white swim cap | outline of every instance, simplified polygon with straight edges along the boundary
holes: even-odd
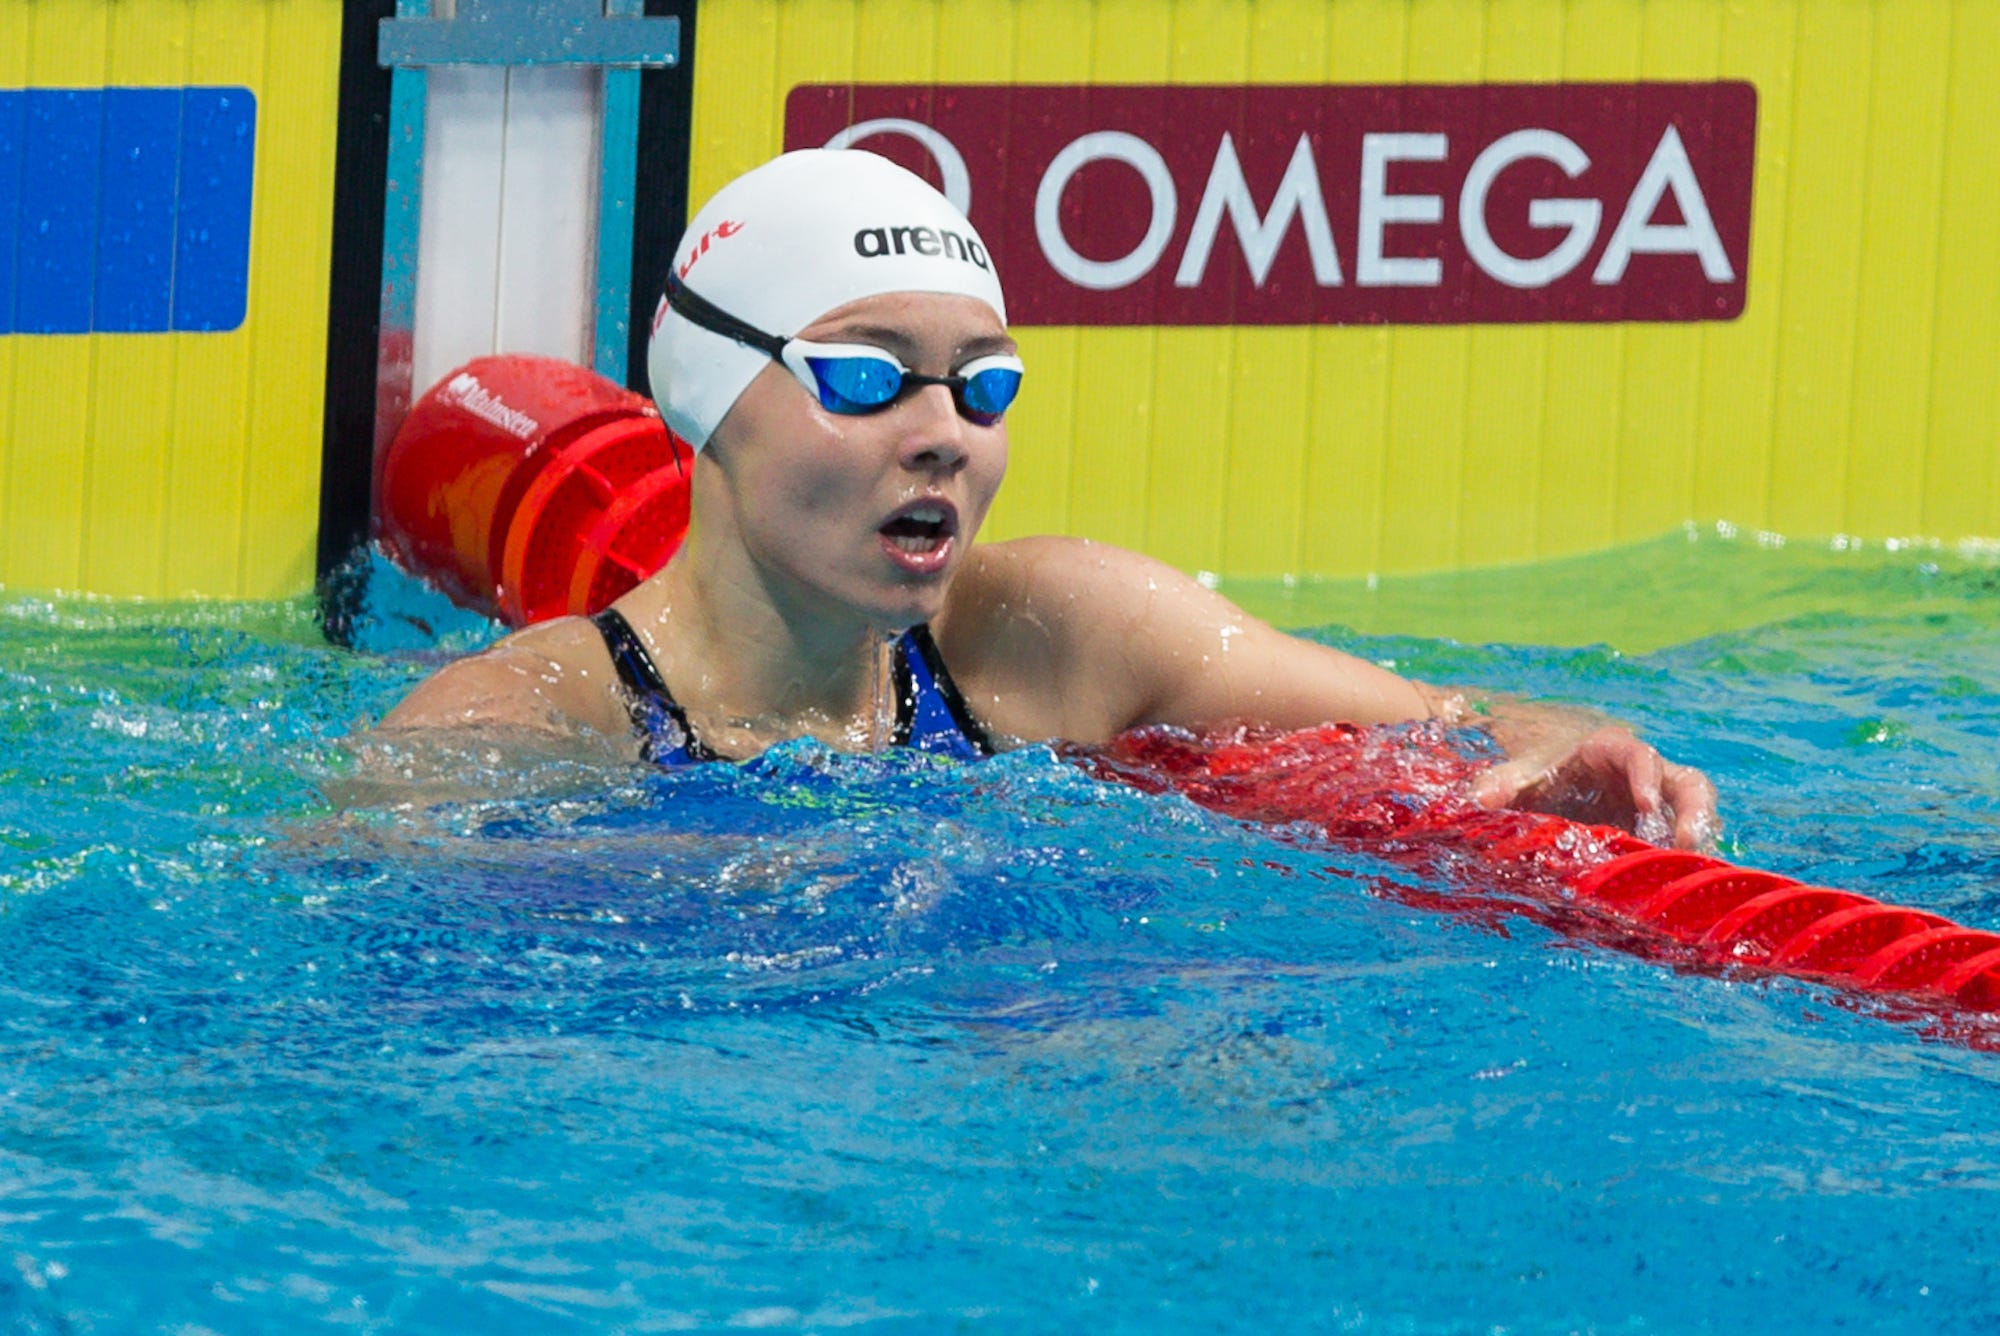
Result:
[[[1005,323],[1004,299],[990,254],[967,219],[941,193],[904,168],[865,150],[813,150],[789,152],[735,179],[719,191],[692,219],[674,257],[673,271],[692,293],[766,333],[788,339],[833,308],[866,296],[907,291],[967,295],[986,302]],[[753,378],[771,361],[767,354],[695,325],[662,301],[654,320],[647,362],[653,396],[672,429],[698,451]]]

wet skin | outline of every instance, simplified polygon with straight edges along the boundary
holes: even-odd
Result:
[[[1246,721],[1287,728],[1340,720],[1366,724],[1471,715],[1473,694],[1421,685],[1340,652],[1277,632],[1179,572],[1138,554],[1081,539],[1035,538],[973,547],[1007,465],[1007,426],[967,421],[944,386],[920,386],[881,412],[852,416],[829,413],[789,370],[773,361],[737,400],[694,465],[690,536],[668,566],[617,601],[702,738],[724,756],[744,756],[806,734],[857,751],[884,744],[888,640],[914,624],[928,623],[972,710],[997,740],[1098,742],[1140,724],[1201,728]],[[1479,801],[1605,819],[1692,847],[1714,837],[1714,789],[1699,772],[1670,763],[1626,730],[1590,713],[1484,696],[1477,719],[1510,754],[1475,786]],[[429,679],[382,722],[382,733],[405,736],[502,730],[534,741],[636,754],[625,704],[600,636],[586,620],[566,617],[523,630]],[[991,308],[971,297],[895,292],[848,303],[814,322],[800,338],[881,346],[918,373],[940,375],[1014,345]]]

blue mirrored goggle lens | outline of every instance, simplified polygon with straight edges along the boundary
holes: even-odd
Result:
[[[819,402],[829,411],[846,414],[862,413],[883,407],[894,401],[902,391],[904,376],[902,369],[890,360],[861,356],[831,357],[809,357],[804,358],[817,381]]]
[[[868,414],[888,407],[913,386],[938,384],[950,386],[958,412],[972,422],[988,427],[999,421],[1018,393],[1022,374],[1015,359],[974,359],[970,375],[931,377],[912,373],[887,354],[875,355],[865,352],[813,354],[800,349],[800,360],[811,376],[818,401],[829,411],[849,415]]]
[[[978,420],[989,424],[1002,416],[1018,394],[1023,373],[1011,368],[991,367],[967,377],[957,397],[962,411]]]

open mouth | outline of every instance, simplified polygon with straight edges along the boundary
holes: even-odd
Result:
[[[956,513],[949,506],[937,503],[920,503],[901,510],[881,526],[880,532],[890,545],[898,551],[911,555],[925,555],[941,549],[954,535],[956,527]]]

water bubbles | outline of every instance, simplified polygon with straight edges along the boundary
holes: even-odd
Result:
[[[93,712],[90,723],[93,728],[118,734],[125,737],[137,739],[146,737],[151,730],[151,720],[117,714],[104,710]]]
[[[43,1263],[28,1253],[16,1252],[12,1258],[15,1272],[31,1290],[40,1291],[47,1290],[52,1280],[60,1280],[68,1275],[67,1268],[60,1262]]]

